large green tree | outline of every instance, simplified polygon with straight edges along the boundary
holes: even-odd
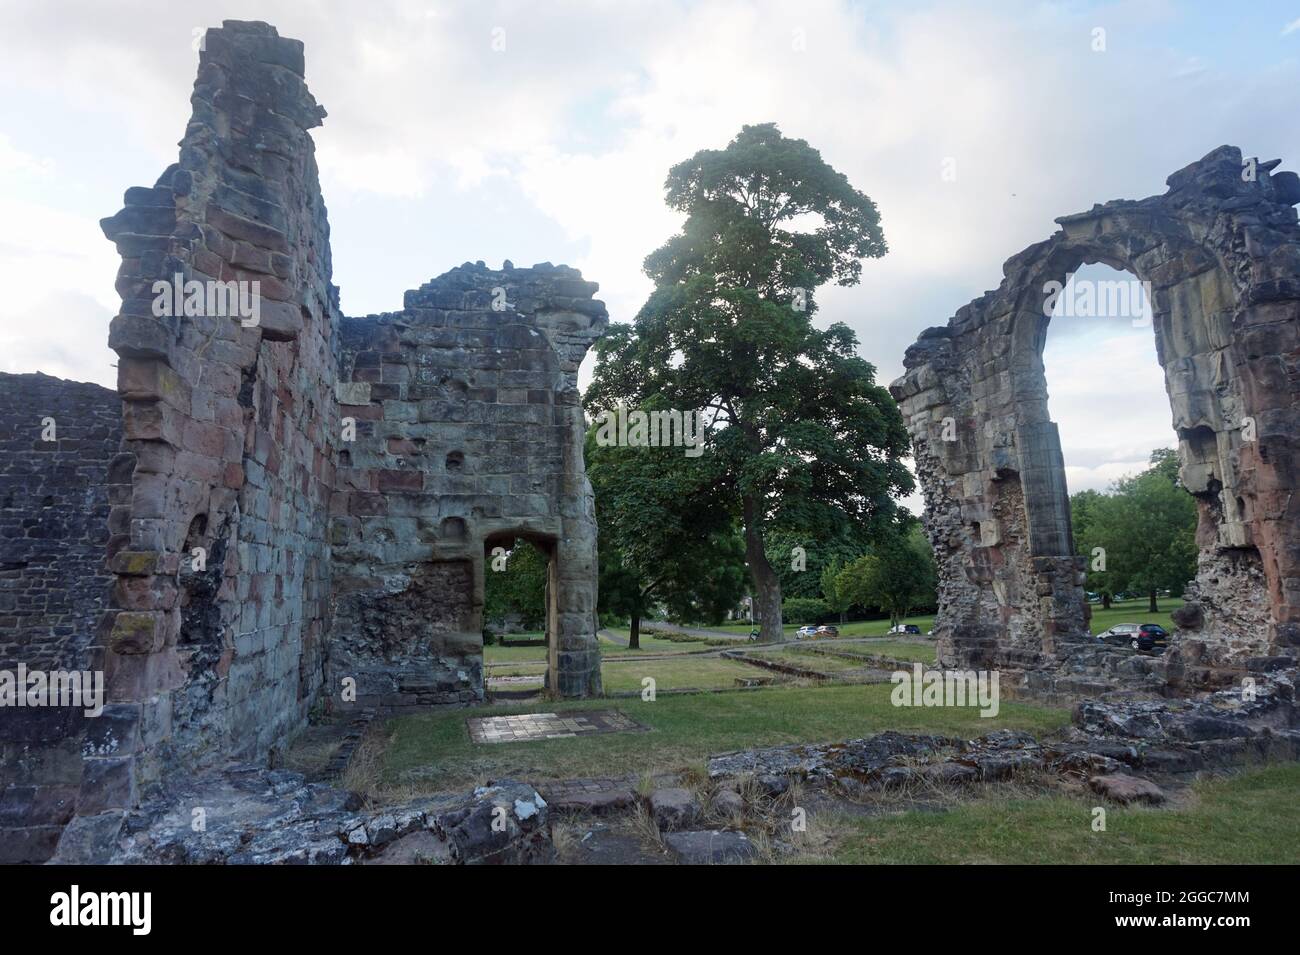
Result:
[[[837,614],[840,623],[844,623],[846,619],[846,614],[852,603],[852,595],[847,592],[840,582],[840,576],[843,566],[838,560],[834,560],[823,569],[820,583],[822,597],[829,611]]]
[[[1070,495],[1071,526],[1077,552],[1086,558],[1085,585],[1087,591],[1099,594],[1104,608],[1109,610],[1114,594],[1114,575],[1106,572],[1104,563],[1093,552],[1094,548],[1100,546],[1095,539],[1094,522],[1099,513],[1109,506],[1105,495],[1095,490],[1087,489]]]
[[[708,421],[704,456],[712,461],[713,499],[740,521],[763,641],[782,638],[780,577],[767,556],[764,537],[773,529],[796,529],[812,539],[830,535],[846,522],[877,528],[893,519],[895,497],[911,491],[913,481],[902,460],[910,451],[902,418],[886,389],[875,382],[875,367],[857,355],[856,335],[844,324],[814,327],[815,290],[829,281],[851,286],[859,280],[863,259],[886,253],[876,206],[803,140],[785,138],[773,124],[746,126],[724,150],[703,150],[671,170],[666,183],[667,203],[686,217],[682,231],[645,259],[645,268],[656,288],[631,325],[613,326],[597,347],[598,365],[585,402],[593,412],[614,407],[617,402],[704,411]]]
[[[877,607],[889,613],[891,628],[905,619],[910,610],[933,601],[935,578],[933,556],[927,541],[910,528],[895,533],[874,545],[870,552],[847,566],[840,573],[836,587],[853,603],[869,607]]]
[[[488,553],[485,586],[484,619],[490,624],[501,625],[509,615],[517,615],[524,630],[540,629],[544,624],[548,557],[529,541],[520,538],[504,550],[504,554]]]
[[[586,442],[587,471],[595,496],[598,534],[600,610],[630,619],[630,648],[639,648],[640,621],[660,606],[677,620],[717,623],[738,604],[745,591],[744,550],[729,513],[712,505],[713,478],[707,461],[685,457],[681,448],[599,446],[592,428]]]
[[[1178,481],[1176,454],[1168,448],[1152,451],[1149,470],[1116,482],[1110,493],[1084,499],[1077,495],[1071,497],[1072,519],[1075,525],[1076,550],[1089,561],[1089,582],[1104,594],[1130,590],[1148,594],[1150,612],[1158,613],[1157,592],[1166,589],[1176,593],[1195,575],[1197,550],[1195,542],[1197,515],[1194,499]],[[1104,557],[1104,569],[1092,570],[1097,556]],[[1095,547],[1102,550],[1094,556]]]
[[[823,578],[829,566],[838,564],[841,568],[867,551],[873,538],[867,528],[846,522],[833,529],[831,533],[814,537],[806,533],[778,528],[770,529],[765,536],[766,557],[780,578],[782,598],[787,601],[791,598],[823,599]]]

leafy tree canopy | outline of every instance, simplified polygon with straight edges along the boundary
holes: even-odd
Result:
[[[1168,448],[1152,451],[1150,468],[1140,474],[1117,481],[1109,493],[1081,492],[1071,496],[1071,517],[1077,552],[1086,558],[1088,566],[1087,589],[1107,595],[1135,590],[1149,595],[1151,612],[1155,612],[1157,591],[1167,589],[1176,594],[1195,576],[1197,551],[1195,540],[1197,513],[1194,498],[1179,484],[1177,454]]]
[[[746,127],[724,150],[704,150],[671,170],[666,186],[667,203],[686,214],[683,230],[646,259],[646,270],[657,285],[632,325],[614,326],[596,348],[598,365],[584,402],[593,413],[618,404],[704,411],[710,424],[704,443],[713,502],[740,520],[765,641],[781,637],[781,584],[765,552],[765,534],[777,528],[827,538],[847,522],[878,531],[893,521],[895,497],[908,493],[914,485],[902,461],[910,447],[899,411],[870,364],[856,354],[857,338],[845,324],[813,327],[814,289],[829,280],[851,285],[859,279],[862,258],[883,255],[886,250],[875,206],[804,141],[785,139],[773,124]]]
[[[639,621],[661,606],[677,620],[717,622],[740,601],[745,589],[743,550],[729,511],[714,506],[711,495],[712,477],[706,460],[685,457],[681,448],[598,446],[594,427],[588,431],[586,446],[587,472],[595,493],[600,564],[599,601],[601,611],[630,618],[634,646],[639,646]]]

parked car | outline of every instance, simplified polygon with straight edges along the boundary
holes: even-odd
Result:
[[[799,628],[796,632],[796,639],[803,639],[812,638],[816,635],[818,628],[812,625],[806,625]]]
[[[1168,647],[1168,633],[1158,624],[1118,624],[1097,635],[1098,642],[1119,646],[1126,646],[1134,650],[1162,652]]]
[[[906,624],[898,624],[887,631],[888,634],[909,634],[920,635],[921,631],[918,625]]]
[[[839,632],[837,627],[828,625],[824,625],[816,628],[814,638],[819,639],[831,639],[838,638]]]

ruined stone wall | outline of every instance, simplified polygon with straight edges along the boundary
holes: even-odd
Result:
[[[0,669],[21,660],[33,668],[85,667],[88,663],[87,653],[111,580],[103,566],[108,530],[107,471],[121,438],[121,404],[114,393],[96,384],[71,382],[37,373],[19,375],[0,373]],[[44,440],[46,418],[52,423],[54,440]]]
[[[94,384],[70,382],[40,374],[14,375],[0,373],[0,669],[16,674],[21,663],[29,670],[89,670],[92,660],[91,646],[112,580],[103,567],[109,512],[106,476],[121,437],[120,402],[115,393]],[[54,852],[64,825],[74,812],[82,772],[81,743],[85,717],[80,706],[0,709],[0,863],[46,861]]]
[[[72,659],[105,673],[108,703],[99,718],[41,727],[44,762],[29,758],[24,737],[4,741],[0,828],[25,820],[54,820],[39,833],[14,838],[15,851],[45,857],[66,820],[55,859],[71,862],[103,859],[130,809],[167,781],[233,760],[267,761],[306,723],[311,710],[344,701],[346,677],[357,680],[361,703],[393,707],[473,702],[482,698],[481,627],[485,547],[530,536],[551,555],[548,617],[551,686],[567,697],[600,693],[594,508],[582,461],[584,425],[576,383],[579,363],[608,320],[594,285],[563,265],[495,272],[468,264],[407,295],[403,312],[345,321],[331,277],[329,230],[309,131],[325,116],[305,86],[303,48],[265,24],[229,21],[206,34],[179,159],[152,186],[129,189],[122,210],[101,224],[123,258],[115,284],[123,302],[108,335],[118,361],[118,412],[99,389],[46,379],[14,401],[15,442],[26,448],[35,403],[82,410],[59,424],[62,454],[31,468],[9,457],[0,476],[16,494],[0,510],[7,536],[0,592],[0,647],[43,659]],[[83,514],[46,490],[75,478],[84,482]],[[32,804],[38,775],[55,787],[53,803]],[[52,551],[35,542],[46,532],[59,542]]]
[[[119,468],[130,476],[114,495],[109,560],[116,577],[112,607],[105,620],[104,662],[122,742],[113,752],[95,757],[95,810],[115,810],[132,804],[141,788],[177,766],[191,769],[231,758],[261,759],[302,725],[320,687],[328,625],[329,564],[326,531],[338,414],[332,395],[337,292],[332,285],[327,223],[309,131],[324,115],[304,84],[303,46],[263,24],[229,23],[207,33],[180,158],[153,187],[128,190],[125,209],[102,224],[124,259],[116,282],[124,304],[111,326],[110,344],[118,354],[125,431]],[[157,316],[155,281],[187,280],[258,283],[260,315],[216,313]]]
[[[1294,203],[1300,199],[1300,178],[1269,163],[1243,162],[1239,149],[1223,147],[1169,177],[1167,194],[1138,201],[1114,201],[1057,221],[1062,231],[1007,261],[1001,286],[962,308],[946,326],[927,329],[905,357],[906,374],[891,386],[909,425],[926,506],[924,521],[940,567],[940,605],[936,625],[943,661],[986,666],[1051,667],[1091,650],[1081,562],[1074,554],[1059,437],[1050,419],[1041,357],[1048,321],[1043,309],[1049,282],[1062,282],[1083,263],[1103,262],[1151,284],[1157,349],[1179,439],[1182,481],[1198,499],[1200,567],[1164,677],[1197,682],[1218,665],[1234,665],[1269,654],[1296,654],[1300,639],[1300,438],[1300,235]]]
[[[342,379],[337,387],[343,417],[356,420],[356,438],[341,445],[338,490],[332,507],[331,530],[335,568],[336,620],[329,662],[331,689],[348,676],[357,680],[358,702],[393,707],[482,700],[481,636],[486,548],[526,535],[552,554],[551,672],[561,693],[584,696],[599,692],[599,657],[595,635],[595,522],[582,460],[583,424],[576,378],[581,359],[608,321],[604,305],[591,297],[598,287],[571,269],[547,265],[498,271],[468,263],[405,295],[404,311],[344,321]]]

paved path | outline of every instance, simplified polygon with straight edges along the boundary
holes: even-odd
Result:
[[[722,630],[686,627],[657,621],[653,621],[643,625],[641,635],[646,636],[645,629],[668,631],[701,638],[738,640],[743,642],[748,640],[748,632],[738,633]],[[601,629],[598,634],[621,646],[628,646],[630,638],[621,636],[607,629]]]
[[[729,639],[744,642],[748,642],[748,631],[742,632],[736,632],[714,629],[686,627],[674,624],[655,621],[648,625],[651,629],[666,630],[692,636],[717,639]]]
[[[629,645],[630,638],[624,638],[608,629],[599,629],[597,635],[604,638],[617,645],[625,647]]]

